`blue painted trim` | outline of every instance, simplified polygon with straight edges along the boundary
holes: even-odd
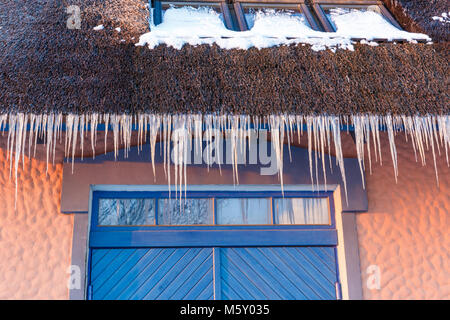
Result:
[[[342,132],[343,131],[350,131],[350,132],[354,131],[354,126],[352,125],[341,124],[340,128]],[[103,123],[99,123],[97,126],[97,132],[106,131],[106,125]],[[264,130],[269,130],[269,124],[260,123],[257,129]],[[5,132],[9,131],[9,124],[7,123],[0,127],[0,132],[4,131]],[[132,131],[138,131],[139,129],[137,124],[133,123],[132,127]],[[65,123],[62,123],[60,130],[64,132],[67,130]],[[91,131],[91,124],[87,124],[83,127],[85,127],[85,131]],[[380,124],[380,131],[386,131],[386,127]],[[305,133],[307,129],[307,124],[303,124],[302,129]],[[254,129],[255,127],[253,123],[250,123],[248,126],[249,128]],[[108,126],[108,131],[112,131],[113,127],[110,123]],[[292,128],[293,130],[297,130],[297,125],[293,123]],[[27,127],[27,131],[30,131],[31,126],[28,122]],[[149,130],[151,125],[149,123],[146,128]],[[78,127],[78,132],[80,132],[81,126],[80,124]],[[206,126],[202,124],[202,129],[205,130]],[[400,128],[404,129],[403,127]]]
[[[91,280],[92,260],[92,251],[89,246],[88,248],[87,257],[87,263],[86,261],[87,267],[87,277],[86,290],[85,299],[88,300],[92,300],[92,287]]]
[[[162,23],[162,8],[161,1],[155,1],[155,4],[153,10],[153,23],[156,25],[158,25]],[[152,7],[152,2],[153,1],[149,0],[149,6]]]
[[[88,276],[86,299],[93,300],[91,282],[92,258],[92,250],[104,248],[138,248],[142,247],[149,248],[155,247],[166,248],[211,247],[213,251],[214,271],[214,296],[216,300],[221,300],[221,270],[220,252],[222,247],[239,247],[314,246],[321,246],[336,247],[338,243],[337,234],[335,227],[335,209],[332,192],[285,191],[284,197],[329,197],[331,226],[323,226],[270,225],[252,226],[167,226],[117,227],[97,227],[99,203],[99,198],[146,198],[168,196],[168,192],[154,191],[135,191],[131,192],[113,191],[92,191],[91,222],[89,238],[89,248],[87,262]],[[187,197],[234,197],[282,197],[281,192],[277,191],[257,192],[244,192],[222,191],[212,192],[192,191],[187,193]]]
[[[221,259],[220,254],[221,256],[221,250],[219,247],[215,247],[214,249],[213,247],[213,258],[214,274],[213,278],[214,284],[214,300],[220,300],[222,299],[221,294],[221,281],[222,283],[221,276]]]
[[[337,247],[334,248],[334,253],[336,264],[335,263],[336,271],[336,281],[337,289],[336,287],[337,293],[336,299],[338,300],[342,300],[342,289],[340,276],[339,267],[339,261],[338,256]]]
[[[186,230],[182,231],[178,230],[170,231],[131,231],[91,232],[90,247],[95,248],[160,247],[222,247],[277,246],[333,246],[337,245],[337,235],[335,230],[310,230],[295,229],[291,230],[216,230]]]
[[[196,229],[204,231],[208,230],[212,231],[253,230],[273,230],[275,226],[279,230],[308,230],[312,228],[317,229],[335,229],[335,210],[332,192],[284,191],[285,198],[301,197],[308,198],[328,198],[330,206],[330,225],[229,225],[216,225],[212,226],[208,225],[203,226],[199,225],[195,226],[162,226],[158,225],[146,226],[98,226],[99,198],[108,199],[116,199],[121,198],[125,199],[148,198],[169,198],[169,192],[165,191],[94,191],[93,194],[92,204],[91,231],[100,232],[111,232],[116,231],[123,232],[146,231],[183,231]],[[251,192],[216,191],[212,192],[196,191],[187,191],[186,196],[189,198],[259,198],[265,197],[280,198],[284,197],[279,191],[267,191],[263,192],[259,191]],[[177,199],[178,194],[172,191],[170,195],[172,199]],[[157,208],[155,208],[155,217],[157,217]]]
[[[245,246],[285,246],[302,245],[333,246],[337,245],[337,234],[335,229],[334,204],[331,192],[286,191],[284,195],[286,198],[293,197],[329,197],[331,225],[232,225],[160,226],[98,226],[99,198],[154,198],[167,197],[169,192],[155,191],[140,192],[100,191],[93,191],[93,197],[90,234],[90,248],[128,247],[191,247],[200,246],[204,247]],[[274,191],[259,192],[242,192],[222,191],[214,192],[192,191],[187,193],[187,198],[222,197],[244,198],[265,197],[282,197],[282,193]],[[176,198],[175,192],[171,197]]]

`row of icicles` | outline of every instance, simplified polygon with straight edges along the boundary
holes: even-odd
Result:
[[[173,146],[174,164],[174,184],[178,190],[187,189],[186,162],[187,148],[192,146],[192,137],[201,143],[204,131],[207,143],[219,143],[210,132],[218,129],[221,133],[228,132],[231,143],[233,174],[234,182],[239,184],[237,153],[237,148],[246,148],[246,143],[250,130],[259,131],[261,127],[269,130],[272,144],[276,154],[279,181],[283,191],[283,150],[286,138],[290,156],[290,146],[296,138],[299,142],[305,130],[308,142],[309,168],[312,185],[319,184],[318,177],[319,165],[313,166],[313,158],[315,164],[321,163],[326,186],[326,161],[325,153],[328,149],[330,168],[331,164],[330,149],[333,143],[335,149],[336,161],[342,176],[346,198],[347,194],[346,179],[340,133],[344,126],[349,130],[349,126],[353,127],[358,159],[362,178],[364,169],[365,146],[366,146],[370,174],[372,170],[372,147],[376,162],[381,162],[380,130],[387,131],[396,181],[398,173],[396,148],[394,138],[397,131],[404,131],[411,140],[417,162],[419,158],[425,166],[425,151],[431,148],[434,162],[437,183],[439,183],[436,162],[436,150],[439,155],[443,147],[448,165],[448,150],[450,146],[450,115],[409,116],[373,115],[334,116],[322,115],[272,115],[261,117],[245,115],[159,114],[140,114],[136,115],[118,114],[64,114],[60,113],[42,114],[11,113],[0,115],[0,130],[8,135],[8,156],[11,177],[13,167],[17,193],[17,174],[20,158],[24,164],[24,155],[28,152],[28,156],[35,155],[37,141],[42,138],[46,145],[47,167],[50,161],[54,162],[57,142],[62,143],[62,133],[65,129],[65,158],[72,158],[72,170],[78,141],[81,147],[81,158],[83,158],[84,139],[90,138],[94,158],[99,123],[104,125],[105,153],[108,133],[112,130],[114,145],[114,154],[117,159],[119,148],[124,147],[124,154],[126,158],[131,147],[132,130],[137,130],[139,151],[149,138],[153,173],[155,177],[155,149],[158,136],[163,144],[164,168],[170,191],[171,179],[170,142]],[[28,141],[28,151],[24,149]]]

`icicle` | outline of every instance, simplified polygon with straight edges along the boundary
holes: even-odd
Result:
[[[268,128],[271,133],[271,141],[277,162],[278,174],[282,192],[284,192],[283,163],[285,135],[286,134],[290,161],[292,161],[291,145],[294,141],[296,128],[298,144],[303,133],[303,123],[305,119],[308,138],[308,153],[311,181],[313,190],[319,187],[319,159],[321,160],[325,187],[327,183],[327,161],[332,171],[331,148],[333,141],[336,154],[336,164],[340,170],[344,185],[344,190],[347,200],[347,190],[343,155],[340,135],[345,122],[348,132],[350,124],[354,127],[357,156],[364,186],[365,155],[367,151],[369,172],[372,173],[372,144],[376,162],[382,163],[380,136],[380,130],[387,131],[396,182],[398,175],[398,162],[395,137],[398,132],[404,131],[408,144],[410,138],[416,162],[421,159],[422,165],[426,165],[426,150],[432,153],[437,185],[439,182],[437,157],[445,152],[446,161],[449,167],[450,129],[449,115],[380,116],[376,115],[331,116],[321,115],[266,115],[261,117],[245,115],[226,115],[212,114],[203,116],[199,114],[158,115],[152,114],[68,114],[64,117],[62,113],[38,114],[11,113],[0,115],[0,130],[7,131],[7,162],[10,166],[9,173],[16,181],[16,198],[18,167],[21,159],[25,167],[25,155],[27,142],[29,157],[34,143],[34,155],[36,155],[37,140],[42,139],[46,145],[47,172],[51,157],[54,164],[58,137],[62,143],[62,128],[65,117],[64,154],[66,158],[72,157],[72,173],[78,144],[78,131],[80,135],[80,147],[82,160],[84,155],[84,138],[90,136],[93,159],[95,152],[98,125],[101,120],[105,123],[105,154],[107,150],[107,137],[110,122],[112,126],[114,145],[114,156],[117,161],[119,148],[123,147],[125,158],[130,153],[133,131],[137,131],[137,146],[138,152],[142,150],[149,130],[150,153],[154,178],[156,182],[155,154],[158,135],[162,144],[164,168],[170,191],[172,151],[174,157],[175,191],[186,194],[187,186],[187,151],[194,148],[201,151],[203,146],[203,128],[205,128],[205,139],[209,145],[215,144],[216,159],[221,173],[221,149],[219,136],[225,133],[230,145],[230,156],[233,174],[233,183],[239,184],[239,155],[247,153],[247,148],[252,149],[252,137],[254,132],[258,135],[260,127]],[[207,154],[208,168],[212,163],[212,153]],[[326,161],[325,151],[329,153]]]
[[[238,133],[239,127],[239,117],[237,116],[230,116],[228,119],[229,128],[230,132],[229,137],[231,145],[231,160],[233,167],[233,183],[235,184],[239,184],[238,167],[237,145],[239,132]]]
[[[194,137],[198,151],[201,152],[202,144],[202,123],[201,114],[200,116],[199,114],[194,122]]]
[[[222,160],[222,155],[220,152],[221,148],[220,143],[222,143],[222,132],[221,123],[222,119],[216,115],[214,115],[213,118],[213,123],[214,129],[216,133],[215,142],[215,149],[217,162],[219,169],[219,174],[222,175],[222,172],[221,167],[222,163],[221,158]],[[221,134],[218,137],[217,134]]]
[[[115,160],[117,160],[119,145],[119,129],[120,125],[119,124],[120,120],[118,115],[114,114],[112,114],[111,117],[111,121],[113,129],[113,138],[114,150],[114,154]]]
[[[128,155],[131,148],[131,141],[133,129],[133,116],[123,114],[121,120],[121,124],[123,136],[125,158],[128,158]]]
[[[325,129],[327,141],[328,149],[328,154],[329,162],[330,172],[333,173],[333,168],[331,158],[331,135],[330,130],[331,126],[330,122],[332,118],[330,117],[326,117]]]
[[[438,169],[437,171],[437,168],[436,157],[434,143],[434,139],[438,137],[435,136],[436,132],[436,128],[433,122],[433,119],[429,116],[427,116],[424,121],[426,122],[426,125],[428,129],[428,133],[430,137],[430,142],[432,150],[433,159],[435,171],[436,182],[439,187]],[[437,141],[437,145],[439,145],[438,143]]]
[[[287,126],[288,132],[287,136],[288,144],[288,151],[290,162],[292,162],[291,146],[292,134],[292,120],[290,116],[289,115],[287,119],[288,123]],[[281,142],[284,143],[284,141]]]
[[[311,182],[313,190],[314,191],[315,190],[314,185],[313,167],[312,158],[312,133],[313,117],[311,116],[307,116],[306,121],[307,129],[308,149],[308,153],[309,165]]]
[[[212,124],[212,116],[210,115],[205,115],[203,119],[205,127],[206,139],[206,141],[207,145],[211,145],[212,141],[212,129],[213,131]],[[212,162],[212,156],[211,152],[208,152],[207,155],[207,171],[209,172],[210,165]]]
[[[54,132],[52,144],[53,145],[52,158],[52,162],[53,166],[55,164],[56,148],[57,141],[58,137],[59,134],[60,136],[62,125],[62,113],[59,113],[56,117],[55,127]]]
[[[13,169],[12,162],[12,156],[14,144],[14,140],[16,133],[16,127],[17,115],[10,115],[9,120],[9,127],[8,138],[7,147],[8,151],[7,156],[9,158],[10,168],[10,173],[9,175],[11,178],[12,174],[12,167]]]
[[[385,118],[385,121],[387,128],[389,142],[391,154],[392,159],[394,168],[394,176],[397,184],[398,170],[397,155],[394,138],[394,126],[392,120],[392,116],[388,114]]]
[[[83,114],[80,116],[79,116],[80,138],[81,156],[81,160],[83,160],[84,153],[84,149],[85,125],[85,115]]]
[[[369,170],[370,176],[372,173],[372,161],[371,157],[370,138],[370,123],[368,115],[364,116],[364,128],[363,126],[364,132],[364,142],[365,142],[367,146],[367,150],[369,165]]]
[[[33,154],[34,158],[36,155],[37,141],[39,134],[40,136],[40,132],[42,129],[42,115],[39,115],[36,120],[36,129],[34,137],[34,149]]]
[[[145,114],[144,121],[144,143],[148,142],[147,141],[147,137],[148,127],[149,123],[148,125],[149,115],[147,114]]]
[[[137,146],[138,153],[138,155],[141,150],[142,152],[143,140],[143,130],[145,114],[139,114],[137,122],[138,124],[138,148]]]
[[[19,161],[21,157],[20,152],[21,154],[22,148],[23,136],[26,132],[26,128],[24,128],[25,119],[25,115],[23,113],[18,113],[17,126],[16,128],[17,130],[15,137],[16,137],[15,146],[15,163],[14,167],[15,173],[14,178],[15,176],[15,210],[16,208],[17,203],[18,185],[18,171]]]
[[[94,160],[95,158],[95,151],[97,136],[98,119],[99,117],[97,113],[94,113],[90,115],[90,134],[91,140],[92,156]]]
[[[151,159],[154,178],[154,181],[156,181],[155,162],[155,154],[156,142],[161,121],[161,116],[151,115],[150,116],[150,122],[149,120],[150,128],[150,141]]]
[[[171,180],[170,167],[171,158],[170,160],[170,152],[171,138],[172,134],[171,131],[172,123],[172,119],[171,115],[164,115],[163,119],[164,143],[164,168],[166,176],[168,181],[169,191],[169,197],[170,195],[170,184]]]
[[[110,115],[109,114],[105,114],[103,118],[105,128],[104,139],[104,145],[105,155],[107,152],[107,138],[108,134],[109,126]]]
[[[271,135],[271,139],[272,145],[276,155],[278,174],[280,182],[282,192],[284,195],[283,165],[283,148],[285,123],[284,122],[284,117],[280,116],[276,116],[272,115],[269,119],[269,123]]]
[[[73,126],[74,119],[74,115],[70,114],[66,116],[66,126],[65,145],[65,156],[66,158],[70,157],[70,148],[72,136]],[[37,132],[36,135],[37,137]]]
[[[379,125],[378,118],[377,116],[370,116],[369,118],[370,126],[372,134],[372,138],[374,147],[375,161],[378,162],[377,143],[377,133],[379,129]],[[381,160],[381,150],[379,150],[380,154],[380,162]],[[370,137],[367,138],[370,139]]]
[[[53,150],[52,145],[53,141],[52,139],[53,135],[54,123],[54,114],[49,114],[51,115],[46,116],[46,122],[45,120],[46,126],[46,130],[45,128],[46,136],[46,141],[45,139],[46,147],[46,160],[47,158],[46,165],[46,174],[48,174],[48,170],[50,155],[50,150]]]
[[[447,164],[449,167],[449,159],[448,152],[450,145],[450,117],[446,116],[438,116],[437,118],[439,134],[441,142],[444,145]]]
[[[29,123],[30,128],[28,140],[28,157],[31,157],[31,149],[33,141],[34,130],[35,122],[36,117],[35,114],[31,114],[30,117],[30,125]]]
[[[344,159],[342,150],[341,137],[339,118],[337,117],[332,117],[330,120],[332,131],[335,149],[338,165],[340,169],[342,179],[344,186],[344,191],[346,199],[346,203],[348,203],[348,195],[347,190],[346,177],[344,163]]]
[[[74,115],[73,129],[72,146],[72,174],[74,170],[74,164],[75,156],[78,131],[79,123],[79,118],[81,118],[77,115]]]
[[[327,190],[327,177],[326,173],[325,156],[325,145],[326,141],[325,138],[325,128],[324,116],[319,116],[318,119],[318,128],[319,132],[318,132],[320,139],[320,150],[324,180],[325,190]]]
[[[317,191],[319,187],[318,168],[318,140],[319,136],[317,126],[317,119],[315,116],[313,119],[313,129],[314,145],[314,149],[315,169],[315,175],[316,177]]]
[[[363,189],[365,189],[364,172],[365,165],[364,164],[364,126],[363,122],[364,122],[363,118],[360,116],[352,116],[352,122],[354,127],[355,141],[356,145],[357,157],[361,175]]]
[[[416,142],[417,147],[419,151],[419,154],[421,158],[422,166],[425,166],[426,163],[425,152],[424,142],[424,138],[426,138],[425,130],[423,126],[423,122],[421,118],[417,116],[415,117],[414,118],[414,127]]]
[[[296,123],[297,131],[298,143],[300,146],[301,135],[303,127],[303,116],[296,116]]]
[[[40,137],[44,144],[48,143],[47,142],[48,126],[48,114],[44,114],[42,120],[42,129],[40,132]],[[47,162],[48,164],[48,161]]]
[[[24,171],[25,167],[25,149],[26,139],[28,128],[27,129],[28,121],[28,114],[25,114],[24,117],[23,131],[24,130],[22,137],[20,155],[21,153],[22,163],[22,168]]]

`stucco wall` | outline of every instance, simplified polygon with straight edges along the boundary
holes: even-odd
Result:
[[[438,157],[440,188],[436,187],[431,153],[427,155],[427,167],[415,162],[411,146],[399,135],[397,139],[400,180],[395,184],[387,139],[383,136],[383,166],[373,164],[373,175],[367,175],[367,185],[369,201],[369,213],[357,214],[357,222],[364,296],[367,299],[450,299],[449,213],[450,209],[450,170],[447,166],[444,156]],[[50,166],[47,176],[45,161],[27,160],[25,170],[19,170],[19,190],[16,212],[14,208],[14,184],[9,178],[9,171],[5,151],[1,148],[0,156],[0,299],[68,299],[67,278],[67,268],[70,264],[73,216],[59,214],[62,173],[62,164]],[[366,271],[370,265],[377,265],[381,273],[380,289],[369,289],[366,284],[369,276]]]
[[[450,201],[450,172],[445,159],[445,154],[437,158],[440,183],[440,188],[436,184],[432,156],[431,152],[427,154],[427,166],[423,167],[415,161],[411,145],[405,142],[404,136],[398,136],[396,140],[398,154],[399,170],[398,184],[395,183],[389,148],[383,148],[383,166],[373,165],[373,175],[367,174],[367,184],[369,207],[369,213],[357,214],[357,225],[364,299],[450,299],[450,227],[449,223]],[[367,270],[370,265],[378,265],[381,277],[380,288],[368,289],[367,280],[372,284],[375,268]],[[387,140],[384,136],[382,143],[387,146]]]
[[[19,188],[17,202],[17,210],[14,209],[14,197],[15,187],[13,181],[9,179],[9,166],[6,159],[6,153],[4,149],[0,149],[0,299],[68,299],[67,281],[68,277],[67,269],[70,264],[72,238],[73,216],[59,214],[62,174],[62,163],[54,167],[50,164],[47,176],[45,162],[34,160],[27,160],[25,170],[20,169],[18,173]]]

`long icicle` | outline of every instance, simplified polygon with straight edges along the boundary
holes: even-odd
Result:
[[[340,136],[343,123],[354,128],[358,161],[362,177],[365,170],[365,155],[367,151],[368,172],[372,173],[372,144],[376,162],[382,163],[381,153],[380,130],[385,130],[387,133],[396,182],[398,175],[398,159],[395,138],[399,131],[404,131],[407,142],[411,141],[416,161],[420,160],[422,165],[426,165],[426,151],[432,152],[436,181],[439,186],[437,157],[444,153],[449,167],[450,134],[449,115],[401,116],[387,115],[383,116],[363,114],[341,117],[329,115],[267,115],[262,117],[245,115],[217,115],[167,114],[163,115],[151,114],[68,114],[64,117],[62,113],[36,114],[12,113],[0,115],[0,130],[8,131],[7,142],[7,162],[10,166],[10,177],[14,176],[17,184],[18,168],[20,161],[25,165],[25,151],[27,142],[29,157],[34,144],[34,157],[39,139],[45,143],[47,164],[47,172],[49,161],[55,162],[56,147],[58,136],[61,144],[62,131],[65,124],[64,154],[67,159],[71,158],[73,172],[77,146],[80,150],[82,159],[84,155],[84,140],[90,130],[92,156],[95,157],[98,123],[103,121],[105,128],[105,153],[107,149],[108,126],[112,125],[115,160],[119,154],[119,149],[123,148],[125,159],[130,151],[133,131],[137,130],[137,147],[139,151],[143,149],[148,129],[153,175],[156,180],[155,153],[158,131],[164,153],[164,168],[170,191],[172,150],[176,161],[174,168],[176,191],[187,190],[187,173],[188,151],[192,150],[194,137],[194,147],[202,152],[202,136],[204,127],[206,143],[211,147],[215,144],[215,161],[221,169],[220,140],[218,136],[226,132],[226,136],[230,143],[230,156],[234,183],[239,184],[239,174],[238,170],[242,155],[252,148],[252,130],[256,132],[257,137],[261,126],[268,127],[271,133],[271,140],[277,163],[277,171],[282,191],[284,192],[283,163],[283,148],[286,139],[289,150],[289,157],[292,162],[291,144],[294,138],[294,130],[296,126],[299,143],[305,120],[308,137],[307,143],[311,182],[314,190],[319,187],[319,158],[322,163],[324,185],[327,186],[327,161],[332,170],[331,157],[331,145],[333,141],[336,154],[336,162],[341,172],[347,200],[347,190],[343,154]],[[212,153],[207,156],[208,168],[213,162]],[[325,160],[327,149],[329,161]],[[364,177],[362,183],[365,188]]]

